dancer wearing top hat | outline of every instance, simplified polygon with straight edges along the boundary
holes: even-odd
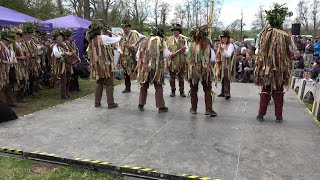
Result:
[[[171,92],[170,96],[173,97],[175,96],[176,87],[175,86],[175,81],[176,77],[178,78],[180,95],[182,97],[186,97],[184,90],[185,67],[186,61],[186,55],[188,52],[188,50],[187,37],[183,36],[182,33],[182,29],[180,24],[174,24],[171,29],[173,33],[173,35],[169,37],[168,36],[167,43],[169,51],[173,53],[168,59],[168,67],[170,75],[170,80]]]
[[[236,71],[236,51],[235,47],[230,41],[230,36],[229,31],[223,31],[221,36],[220,34],[220,43],[217,52],[217,57],[215,67],[215,76],[216,82],[220,81],[222,85],[221,92],[221,94],[217,96],[219,97],[225,97],[228,101],[231,97],[230,88],[230,82],[234,80]]]

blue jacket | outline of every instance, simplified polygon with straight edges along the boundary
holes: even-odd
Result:
[[[320,55],[320,41],[316,42],[314,44],[314,55]]]

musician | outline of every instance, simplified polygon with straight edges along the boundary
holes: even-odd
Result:
[[[213,117],[217,116],[216,112],[212,110],[212,82],[214,73],[213,72],[212,64],[216,57],[214,50],[211,47],[210,39],[208,37],[208,27],[207,25],[196,28],[191,31],[192,41],[190,45],[190,49],[188,59],[188,80],[190,84],[190,89],[191,105],[190,112],[193,114],[197,114],[198,94],[198,90],[199,82],[203,83],[202,84],[205,98],[205,106],[206,110],[205,115],[210,115],[208,116]]]
[[[54,57],[53,66],[53,72],[56,76],[61,78],[61,85],[60,83],[61,91],[61,98],[65,100],[69,99],[70,97],[69,87],[72,67],[71,63],[66,59],[69,59],[73,54],[73,52],[69,52],[67,46],[64,42],[64,31],[61,29],[56,29],[52,34],[53,40],[55,40],[55,42],[52,50],[53,52],[53,59]]]
[[[223,31],[222,35],[220,35],[220,42],[221,42],[217,52],[216,67],[215,66],[216,76],[216,81],[221,81],[222,84],[221,93],[218,97],[225,97],[228,101],[231,97],[230,90],[230,82],[234,79],[236,71],[236,55],[235,46],[230,42],[230,38],[229,31]]]
[[[13,92],[16,79],[15,74],[16,73],[15,66],[18,62],[15,56],[15,51],[14,53],[13,45],[15,41],[14,33],[11,30],[7,29],[3,29],[0,33],[1,34],[0,49],[0,58],[3,64],[3,67],[0,67],[2,72],[0,72],[2,75],[1,79],[5,80],[3,84],[1,85],[0,83],[0,89],[2,85],[3,87],[0,93],[0,100],[1,100],[11,107],[16,107],[16,105]]]
[[[138,65],[138,81],[141,85],[138,109],[143,112],[145,103],[146,105],[147,96],[147,92],[150,84],[153,84],[155,88],[155,97],[156,107],[159,108],[158,111],[160,113],[164,113],[168,111],[168,109],[165,105],[165,102],[163,96],[164,71],[164,59],[168,57],[171,54],[168,49],[166,43],[164,39],[164,34],[163,30],[157,27],[151,27],[151,36],[143,39],[138,49],[137,55]]]
[[[79,50],[74,40],[73,42],[73,31],[69,28],[67,28],[64,34],[66,39],[65,40],[65,44],[66,44],[68,48],[68,52],[72,52],[72,56],[66,59],[69,61],[70,65],[71,63],[73,73],[72,73],[70,81],[70,85],[69,90],[72,91],[78,91],[80,90],[78,76],[79,78],[78,67],[78,66],[81,62],[81,60],[79,56]]]
[[[131,30],[131,25],[130,23],[125,21],[122,25],[122,26],[124,33],[120,42],[119,45],[118,51],[120,52],[119,62],[118,62],[121,69],[123,73],[125,81],[125,89],[121,92],[123,93],[127,93],[131,92],[131,76],[133,76],[136,68],[136,62],[135,57],[136,59],[137,44],[139,40],[140,39],[144,37],[144,36],[137,32],[138,31]]]
[[[42,47],[38,46],[34,39],[32,38],[32,34],[34,31],[34,23],[28,22],[29,23],[25,23],[22,28],[23,36],[22,42],[26,45],[26,50],[28,67],[29,73],[28,71],[29,77],[29,81],[28,90],[29,95],[33,96],[36,89],[36,87],[35,87],[40,73],[39,70],[39,65],[38,52],[41,48]]]
[[[171,88],[171,92],[170,97],[174,97],[175,95],[176,88],[175,87],[175,80],[177,76],[179,81],[179,86],[180,96],[182,97],[186,97],[185,93],[184,92],[184,83],[186,54],[188,53],[188,48],[187,39],[186,37],[182,35],[182,28],[180,24],[174,24],[171,30],[173,33],[173,35],[169,37],[166,41],[168,46],[169,51],[174,53],[169,57],[168,62],[168,67],[170,75],[170,79],[169,80]]]
[[[15,34],[15,43],[13,46],[16,58],[17,58],[18,62],[15,67],[16,67],[16,76],[18,87],[17,95],[16,98],[17,102],[25,102],[24,98],[28,80],[29,76],[28,73],[29,73],[28,69],[27,58],[27,48],[26,44],[22,41],[22,30],[17,27],[15,27],[11,29]]]
[[[88,51],[88,56],[90,60],[90,74],[91,78],[96,78],[95,99],[95,107],[101,107],[101,101],[103,90],[103,86],[106,85],[106,93],[107,97],[108,109],[118,108],[118,104],[114,102],[114,80],[113,76],[114,66],[114,57],[112,51],[111,45],[119,42],[122,36],[116,37],[111,37],[108,35],[102,35],[102,25],[98,22],[94,22],[89,26],[88,35],[88,39],[89,43],[87,51]]]

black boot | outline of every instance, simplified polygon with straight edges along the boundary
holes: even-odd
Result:
[[[144,105],[140,105],[139,103],[138,108],[139,111],[144,111]]]
[[[276,118],[276,122],[279,123],[281,123],[283,121],[283,117],[281,116],[277,116]]]
[[[158,113],[163,113],[168,112],[168,108],[166,107],[162,107],[161,109],[160,107]]]
[[[217,113],[216,112],[212,110],[211,112],[206,112],[205,115],[210,115],[210,117],[216,117],[217,115]]]
[[[190,109],[190,113],[193,114],[197,114],[197,111],[192,109],[191,107]]]
[[[123,93],[130,93],[131,92],[131,88],[130,87],[126,87],[122,92]]]
[[[259,115],[255,118],[260,122],[263,122],[264,120],[263,115]]]
[[[170,97],[175,97],[175,91],[172,90],[171,95],[170,93]]]
[[[180,96],[182,97],[186,97],[185,93],[183,92],[185,91],[180,91]]]
[[[113,104],[108,104],[108,109],[113,109],[118,107],[118,104],[116,103],[111,103]]]

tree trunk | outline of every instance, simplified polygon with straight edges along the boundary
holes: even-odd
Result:
[[[84,1],[84,6],[83,4],[84,10],[84,18],[89,20],[90,18],[90,0],[84,0],[83,3]]]

